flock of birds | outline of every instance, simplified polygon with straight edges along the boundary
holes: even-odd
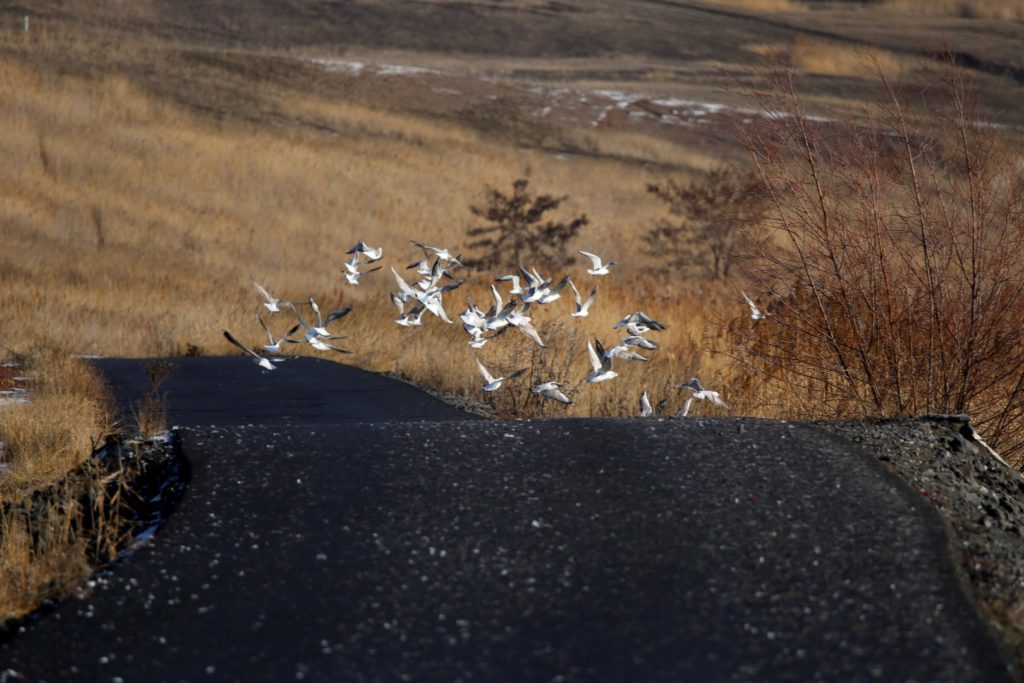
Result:
[[[575,304],[571,316],[576,318],[587,317],[598,293],[598,286],[594,286],[584,299],[571,276],[565,275],[556,284],[552,278],[545,278],[535,268],[527,269],[520,266],[517,273],[502,275],[494,283],[510,283],[507,302],[496,284],[489,285],[493,303],[486,311],[467,298],[467,308],[458,316],[469,339],[468,346],[475,350],[515,328],[541,347],[547,347],[528,314],[532,305],[545,306],[559,299],[566,287],[571,288]],[[324,315],[313,297],[302,303],[274,297],[259,283],[253,284],[262,301],[255,314],[267,338],[261,353],[241,342],[227,330],[223,331],[225,338],[249,356],[265,371],[275,370],[277,364],[291,358],[283,354],[284,345],[307,344],[319,351],[347,354],[353,353],[334,343],[344,339],[331,333],[327,326],[346,316],[352,307],[344,307]],[[464,279],[456,279],[452,272],[465,265],[447,248],[431,246],[412,240],[424,256],[405,268],[414,272],[417,279],[411,283],[392,267],[392,272],[397,288],[389,297],[399,313],[394,322],[403,327],[421,326],[426,312],[449,324],[455,324],[445,310],[443,296],[463,285]],[[638,350],[654,351],[659,345],[645,335],[666,329],[663,324],[640,310],[622,318],[614,327],[627,335],[609,349],[597,338],[587,344],[592,371],[585,378],[589,384],[609,381],[619,376],[612,366],[615,360],[648,361]],[[382,247],[372,247],[361,241],[346,251],[343,273],[349,285],[357,286],[362,276],[381,269]],[[691,391],[677,417],[688,415],[694,401],[705,401],[729,409],[719,392],[704,388],[696,377],[675,387]],[[506,375],[495,377],[479,358],[474,359],[483,381],[482,392],[493,392],[526,373],[528,368],[518,369]],[[532,385],[531,392],[542,399],[568,404],[573,402],[563,391],[563,384],[553,380]],[[263,317],[263,308],[273,314],[289,311],[295,316],[295,323],[284,335],[274,336]],[[616,261],[605,262],[598,254],[580,251],[592,264],[585,272],[594,278],[608,275]],[[772,314],[760,310],[745,292],[741,292],[753,320],[761,320]],[[651,417],[656,412],[645,389],[639,400],[641,417]]]

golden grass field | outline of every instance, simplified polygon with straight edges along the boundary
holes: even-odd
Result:
[[[735,415],[804,418],[814,396],[789,396],[736,362],[730,340],[751,323],[736,280],[708,280],[695,272],[653,274],[660,260],[645,251],[643,236],[667,212],[645,189],[648,183],[696,174],[741,153],[727,131],[696,127],[679,132],[621,125],[598,128],[570,117],[538,127],[512,115],[495,121],[466,110],[437,111],[404,102],[393,81],[338,81],[298,57],[335,52],[328,44],[258,50],[188,44],[186,27],[148,35],[72,19],[34,19],[30,33],[21,31],[20,17],[5,14],[0,36],[0,356],[28,356],[40,378],[28,407],[0,409],[0,437],[11,465],[0,478],[0,503],[58,482],[86,459],[93,443],[112,428],[109,415],[91,374],[72,355],[139,356],[237,353],[220,332],[227,328],[250,346],[262,343],[254,279],[279,296],[302,301],[313,295],[325,310],[351,304],[354,311],[335,328],[354,355],[335,359],[487,403],[501,417],[635,415],[644,389],[672,415],[686,398],[674,385],[697,375],[707,387],[720,389]],[[591,220],[573,245],[620,262],[608,278],[590,278],[578,261],[546,276],[572,274],[582,293],[601,285],[590,318],[572,319],[571,293],[531,314],[549,349],[541,349],[514,330],[484,347],[477,355],[497,375],[525,366],[532,372],[495,395],[484,395],[466,333],[427,315],[422,329],[399,328],[387,293],[395,288],[388,267],[400,269],[420,256],[411,238],[461,252],[476,221],[467,207],[482,203],[487,186],[509,191],[513,180],[527,174],[533,191],[570,195],[555,217],[586,213]],[[715,59],[700,53],[691,63],[611,53],[601,67],[620,59],[636,66],[636,81],[617,85],[613,72],[594,74],[584,59],[565,61],[565,77],[543,76],[550,87],[620,87],[688,97],[713,93],[739,104],[757,55],[784,55],[806,78],[810,99],[818,108],[861,106],[866,51],[815,37],[772,35],[760,42],[746,29],[732,36],[738,51]],[[649,362],[617,362],[618,380],[587,386],[587,341],[595,337],[614,344],[613,323],[634,310],[644,310],[667,325]],[[385,248],[384,268],[347,287],[340,271],[345,249],[360,239]],[[892,76],[916,84],[928,65],[885,44],[867,51]],[[445,299],[453,319],[469,297],[487,309],[492,279],[505,272],[464,272],[467,282]],[[24,577],[31,554],[23,533],[4,528],[0,570]],[[0,572],[0,586],[22,586],[0,601],[0,613],[17,613],[44,592]],[[573,405],[542,404],[528,392],[531,383],[561,380]],[[79,554],[71,554],[41,573],[40,586],[80,575]],[[402,52],[398,56],[471,66],[473,55]],[[748,1],[743,8],[764,13],[804,7],[803,3]],[[98,15],[142,22],[146,8],[120,14],[104,5]],[[289,314],[264,315],[276,333],[292,326]],[[526,90],[509,75],[502,96],[511,102]],[[354,59],[381,46],[336,50]],[[67,12],[85,17],[84,5],[69,2]]]

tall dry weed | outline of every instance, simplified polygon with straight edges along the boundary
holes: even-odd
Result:
[[[970,412],[977,426],[1003,455],[1019,463],[1024,452],[1024,263],[1019,256],[1024,245],[1024,177],[1014,157],[1003,148],[995,131],[982,123],[970,85],[954,70],[944,74],[943,126],[929,125],[936,112],[919,115],[879,71],[880,100],[862,117],[821,124],[805,118],[791,72],[781,70],[770,73],[773,97],[764,105],[782,113],[765,132],[747,134],[747,145],[774,211],[770,218],[775,237],[749,256],[746,266],[754,288],[775,314],[734,328],[738,357],[758,374],[794,415],[824,417]]]
[[[89,458],[111,428],[110,401],[102,381],[85,362],[51,352],[41,351],[29,358],[21,371],[29,377],[28,403],[0,406],[0,442],[4,459],[0,468],[0,621],[25,614],[45,599],[71,589],[92,570],[98,560],[112,558],[123,540],[124,526],[119,519],[122,491],[126,478],[122,470],[110,471]]]

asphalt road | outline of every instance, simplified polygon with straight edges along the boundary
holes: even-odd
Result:
[[[942,523],[932,508],[865,453],[813,426],[741,419],[488,421],[467,419],[407,387],[340,366],[302,360],[265,378],[245,359],[184,359],[165,386],[193,479],[185,499],[151,544],[102,578],[88,599],[70,601],[39,619],[0,650],[0,667],[30,680],[161,681],[982,681],[1011,680],[1006,659],[962,591]],[[130,366],[123,361],[102,362],[124,401],[131,393]]]

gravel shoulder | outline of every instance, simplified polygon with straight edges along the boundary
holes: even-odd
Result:
[[[958,563],[968,591],[1018,663],[1024,663],[1024,505],[1024,476],[997,460],[977,438],[965,416],[931,416],[913,419],[823,423],[821,427],[850,441],[874,456],[922,497],[930,501],[946,522],[955,559]]]

